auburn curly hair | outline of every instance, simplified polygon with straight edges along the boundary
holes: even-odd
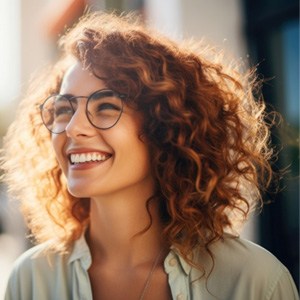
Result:
[[[112,14],[94,13],[85,16],[61,38],[62,57],[57,64],[45,71],[43,76],[33,82],[27,96],[21,103],[18,116],[7,132],[2,160],[2,166],[9,189],[20,201],[31,232],[38,242],[56,238],[55,249],[64,249],[80,236],[89,221],[89,200],[74,198],[67,190],[66,182],[52,150],[50,134],[42,124],[38,107],[48,95],[58,92],[65,71],[77,59],[96,76],[104,73],[107,87],[121,93],[127,94],[131,104],[144,115],[142,134],[149,142],[153,172],[157,185],[157,192],[165,223],[164,234],[168,242],[177,247],[186,258],[195,245],[200,243],[208,248],[211,243],[221,238],[226,230],[238,230],[241,221],[245,220],[251,208],[261,203],[260,191],[269,184],[271,175],[270,158],[273,152],[269,146],[269,127],[266,122],[265,106],[260,95],[253,72],[241,72],[237,65],[226,64],[218,51],[192,42],[174,42],[156,32],[146,28],[131,16],[118,17]]]

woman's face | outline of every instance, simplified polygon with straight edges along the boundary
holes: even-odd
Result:
[[[109,129],[105,130],[98,129],[91,125],[86,115],[85,109],[87,98],[78,98],[77,108],[65,131],[60,134],[52,134],[52,141],[57,159],[65,175],[70,193],[76,197],[88,197],[89,198],[98,197],[133,191],[140,193],[152,193],[154,188],[153,178],[150,172],[150,158],[147,144],[140,140],[139,136],[142,120],[141,114],[124,104],[122,115],[116,125]],[[59,94],[70,94],[76,96],[88,96],[94,92],[106,88],[104,82],[94,76],[88,71],[82,69],[82,65],[78,62],[71,66],[64,76]],[[76,154],[80,155],[82,162],[76,163],[71,163],[71,155],[76,158]],[[99,159],[97,161],[87,161],[92,157]]]

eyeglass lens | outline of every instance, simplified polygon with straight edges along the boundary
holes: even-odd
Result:
[[[123,103],[120,95],[110,90],[103,90],[96,92],[89,96],[86,105],[86,113],[88,119],[92,125],[100,129],[108,129],[115,125],[118,121],[121,115],[123,108]],[[46,99],[41,109],[42,119],[46,127],[53,133],[60,133],[64,131],[71,120],[78,106],[78,98],[87,98],[85,97],[69,97],[62,95],[54,95]]]

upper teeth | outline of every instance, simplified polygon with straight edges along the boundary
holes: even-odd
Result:
[[[102,154],[96,153],[82,153],[78,154],[72,154],[70,155],[70,159],[71,163],[81,163],[93,161],[104,161],[106,158],[106,156]]]

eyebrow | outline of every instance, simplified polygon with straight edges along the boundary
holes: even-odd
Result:
[[[71,98],[75,98],[76,96],[72,94],[59,94],[59,95],[69,99]]]
[[[58,94],[61,96],[65,98],[66,98],[73,103],[77,103],[77,99],[78,97],[72,94]],[[79,97],[80,99],[80,96]]]

